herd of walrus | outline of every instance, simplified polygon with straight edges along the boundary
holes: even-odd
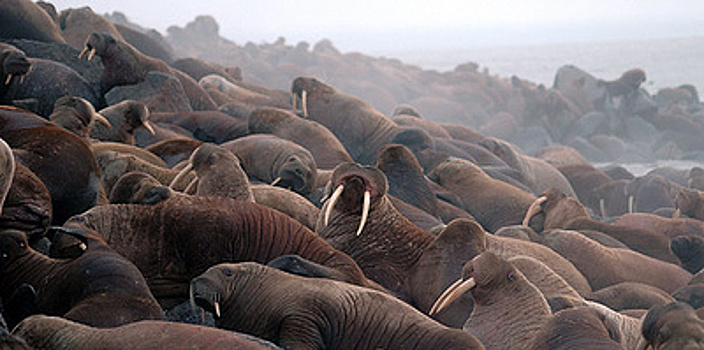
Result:
[[[483,94],[496,105],[487,123],[475,128],[423,118],[413,102],[398,106],[390,118],[364,100],[309,75],[294,78],[288,91],[242,80],[242,69],[195,58],[171,59],[158,41],[143,32],[113,22],[87,8],[58,11],[49,3],[25,0],[1,0],[0,5],[0,253],[0,349],[700,349],[704,347],[704,179],[704,169],[657,168],[638,178],[622,167],[597,168],[592,162],[629,152],[650,136],[650,153],[698,159],[703,152],[704,116],[696,89],[690,85],[664,89],[652,97],[640,86],[646,79],[643,69],[630,69],[613,82],[597,79],[573,66],[562,67],[550,89],[520,80],[488,77],[465,65],[441,79],[457,80],[457,96],[469,96],[462,79],[482,78]]]

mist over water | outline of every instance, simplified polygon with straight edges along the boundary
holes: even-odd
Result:
[[[704,36],[697,37],[648,39],[621,41],[596,41],[524,46],[497,46],[465,49],[461,48],[429,50],[391,50],[374,52],[379,55],[398,58],[406,63],[418,65],[426,69],[434,69],[440,71],[450,71],[460,64],[471,61],[480,65],[481,69],[487,68],[490,73],[504,77],[516,76],[548,87],[552,86],[555,74],[560,67],[567,64],[572,64],[602,79],[609,80],[616,79],[625,71],[632,68],[640,68],[646,71],[647,79],[643,87],[651,93],[655,93],[661,88],[690,84],[694,85],[701,95],[704,90]]]

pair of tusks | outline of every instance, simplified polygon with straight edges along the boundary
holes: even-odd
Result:
[[[364,191],[363,199],[362,216],[360,222],[356,235],[359,236],[362,232],[366,223],[370,209],[371,203],[371,194],[369,190]],[[324,225],[327,226],[329,221],[330,216],[334,206],[339,199],[344,189],[344,185],[340,184],[336,189],[331,196],[325,210],[324,217]]]
[[[302,111],[303,117],[308,117],[307,104],[307,92],[306,90],[302,90],[301,95],[301,99]],[[295,113],[297,110],[297,97],[294,93],[293,104],[293,109]]]
[[[12,74],[8,74],[8,75],[5,81],[5,85],[10,85],[11,82],[14,76]],[[23,84],[24,80],[26,75],[19,75],[19,84]]]
[[[191,306],[193,310],[197,310],[197,306],[195,302],[195,298],[193,288],[191,285],[189,288],[189,297]],[[219,301],[214,301],[213,306],[214,306],[215,316],[218,318],[222,317],[221,316]]]
[[[428,313],[431,316],[435,315],[449,306],[453,302],[465,293],[470,290],[476,286],[476,282],[473,277],[465,280],[460,279],[448,287],[440,296],[433,305]]]
[[[181,181],[193,168],[193,164],[189,161],[185,167],[175,176],[169,185],[170,189],[174,189],[175,185]],[[198,180],[199,180],[197,175],[188,185],[184,190],[183,192],[186,193],[193,187]]]
[[[522,223],[523,226],[528,226],[529,223],[533,216],[537,214],[542,210],[541,206],[546,200],[547,202],[547,197],[545,196],[540,196],[542,197],[537,198],[530,206],[527,211]]]
[[[90,48],[90,50],[88,46],[85,46],[78,56],[78,59],[82,59],[87,53],[88,55],[88,61],[91,61],[93,58],[96,52],[96,49],[94,48]]]

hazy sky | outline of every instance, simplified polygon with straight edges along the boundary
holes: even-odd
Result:
[[[196,1],[140,0],[107,1],[103,0],[58,0],[53,2],[59,10],[70,7],[90,6],[99,14],[115,11],[124,12],[133,22],[165,32],[170,25],[183,26],[198,15],[209,14],[215,17],[220,25],[220,34],[240,44],[250,41],[257,43],[275,41],[277,37],[284,36],[289,44],[304,40],[312,44],[323,38],[330,38],[336,46],[344,51],[356,50],[372,52],[406,49],[496,46],[594,40],[695,36],[704,36],[704,0],[642,0],[636,1],[614,0],[463,0],[403,1],[369,0],[338,1],[332,0],[200,0]]]

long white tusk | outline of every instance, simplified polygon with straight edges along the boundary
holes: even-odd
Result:
[[[359,227],[356,233],[358,237],[361,233],[367,221],[368,216],[370,208],[371,200],[371,194],[368,190],[364,192],[363,202],[362,215]]]
[[[605,201],[602,197],[599,201],[599,205],[602,218],[606,218],[607,217],[605,207]]]
[[[22,85],[24,82],[26,75],[21,75],[19,80],[19,84]]]
[[[672,218],[676,219],[677,218],[681,218],[682,214],[680,209],[678,209],[680,208],[676,209],[672,216]]]
[[[276,186],[276,184],[278,184],[282,179],[281,177],[277,177],[270,185],[272,186]]]
[[[193,285],[189,286],[189,292],[190,304],[193,310],[196,311],[197,309],[197,307],[194,296],[194,291],[192,286]]]
[[[540,207],[546,200],[547,202],[547,197],[545,196],[541,196],[532,203],[528,209],[522,223],[523,226],[528,226],[529,223],[533,216],[540,212],[541,208]]]
[[[307,91],[305,90],[304,89],[301,93],[301,100],[303,116],[306,117],[308,117],[307,103]]]
[[[169,185],[170,189],[174,189],[174,186],[184,178],[188,172],[192,170],[193,167],[191,163],[189,162],[176,176]]]
[[[432,316],[433,315],[438,313],[443,310],[447,307],[458,298],[465,293],[471,289],[476,285],[474,278],[470,278],[465,281],[461,279],[454,283],[444,291],[431,308],[428,314]]]
[[[8,74],[8,75],[5,81],[5,85],[9,85],[11,83],[13,76],[12,74]]]
[[[634,196],[629,196],[628,201],[628,211],[629,213],[633,213],[634,205]]]
[[[215,315],[219,318],[221,317],[220,309],[219,304],[219,302],[214,302]]]
[[[92,48],[89,53],[88,56],[88,61],[91,61],[93,58],[96,52],[96,49],[94,48]]]
[[[292,94],[292,98],[293,112],[296,113],[297,113],[297,100],[298,98],[296,94],[294,94],[296,93]]]
[[[184,190],[183,193],[190,194],[198,194],[196,189],[195,188],[197,185],[199,181],[199,177],[197,176],[194,177],[194,178],[187,186]]]
[[[145,120],[143,123],[144,128],[148,130],[149,133],[153,136],[155,135],[155,131],[153,127],[149,122]]]
[[[112,129],[112,126],[110,122],[102,115],[98,113],[95,113],[93,116],[96,121],[106,126],[107,128]]]
[[[79,58],[77,59],[82,59],[88,52],[89,50],[88,46],[85,46],[82,51],[81,51],[77,57]]]
[[[333,193],[330,198],[327,205],[324,215],[324,225],[327,226],[329,221],[330,216],[333,208],[336,203],[341,195],[344,189],[344,185],[339,185]]]

